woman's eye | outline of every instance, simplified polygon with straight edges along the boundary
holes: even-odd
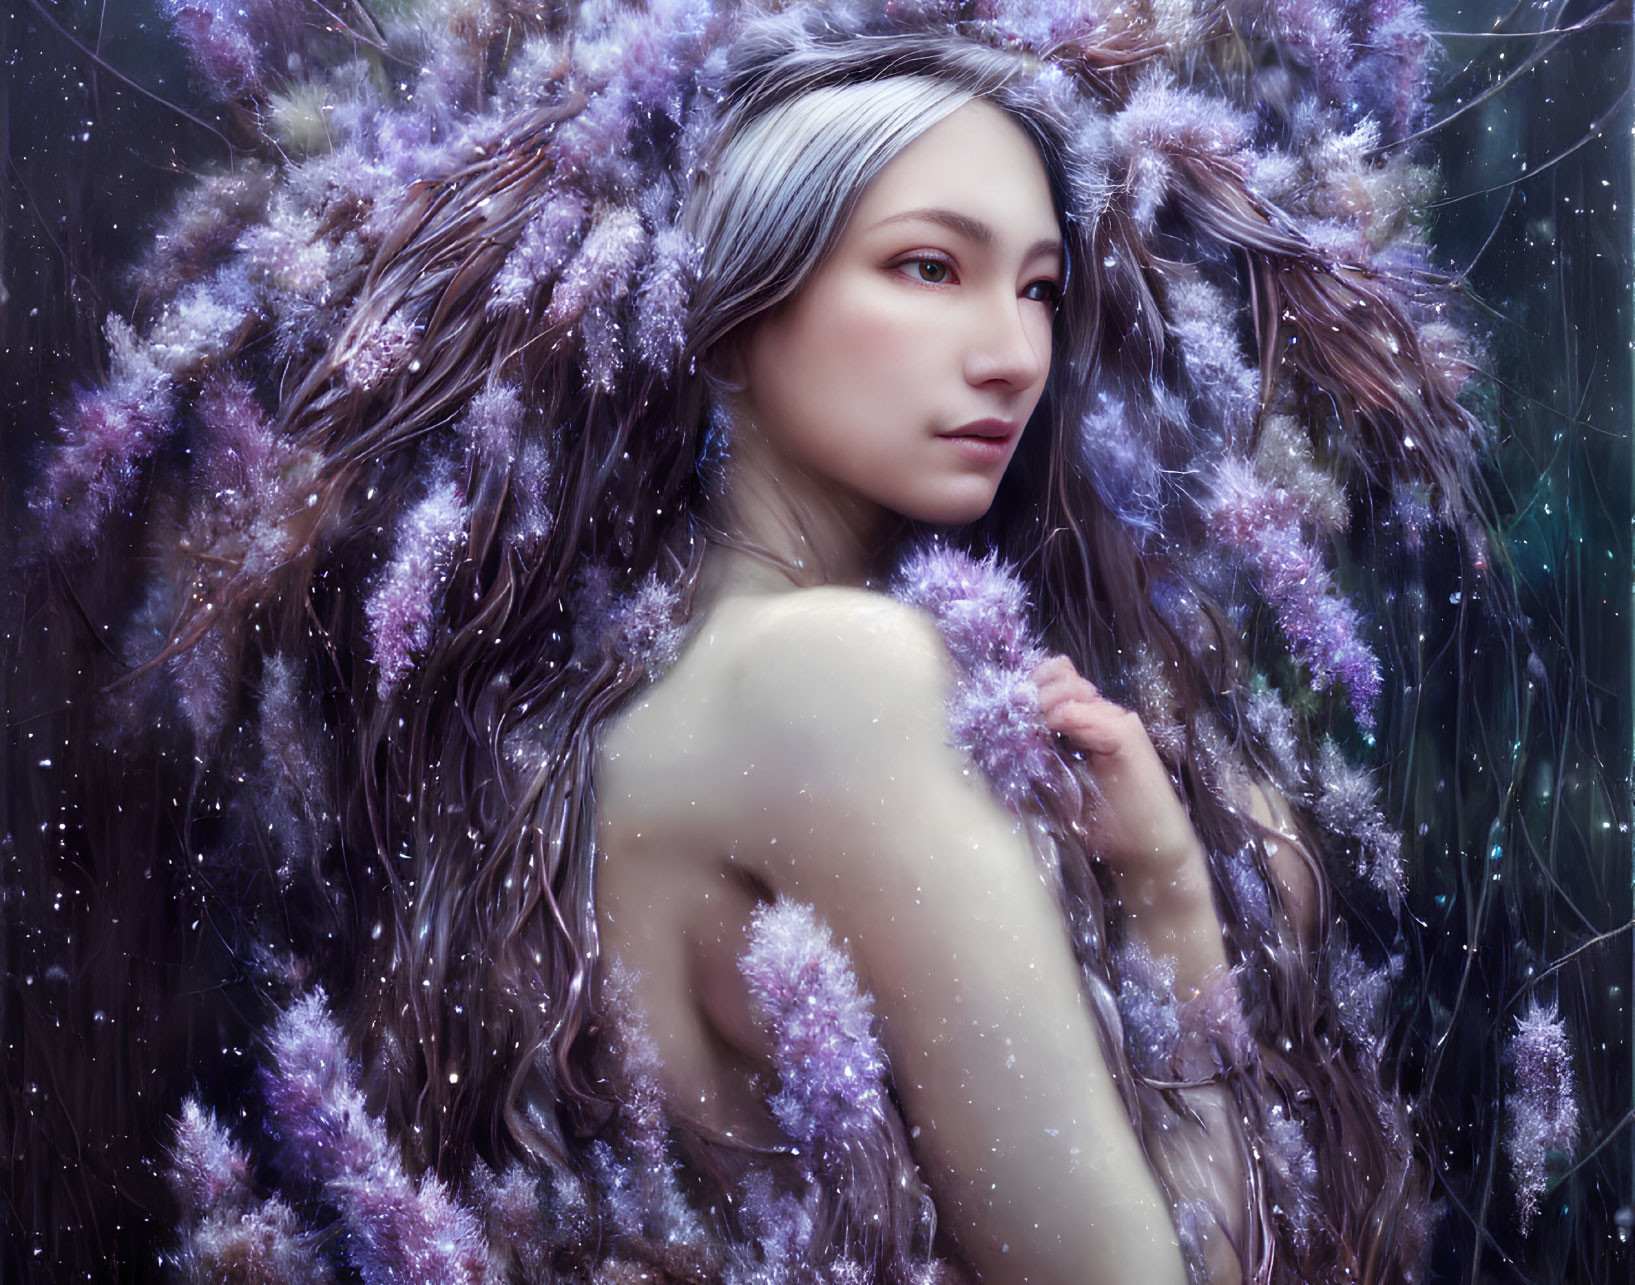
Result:
[[[918,280],[931,284],[944,284],[951,278],[950,265],[940,260],[930,259],[917,259],[908,261],[903,266],[911,270]]]
[[[1041,280],[1032,283],[1024,289],[1024,297],[1030,299],[1046,303],[1054,307],[1058,306],[1060,302],[1060,288],[1054,281],[1046,280]]]

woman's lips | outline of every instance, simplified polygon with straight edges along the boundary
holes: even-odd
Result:
[[[1017,430],[1016,426],[1000,420],[984,420],[965,425],[949,433],[941,435],[955,450],[972,461],[987,464],[1002,462],[1008,455]]]

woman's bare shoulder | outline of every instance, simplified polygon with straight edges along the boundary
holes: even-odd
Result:
[[[885,710],[903,714],[926,708],[940,713],[951,670],[948,654],[929,615],[877,592],[849,587],[825,586],[732,605],[735,642],[721,674],[727,697],[739,714],[757,720],[826,713],[825,721],[843,724],[848,714],[875,714]]]

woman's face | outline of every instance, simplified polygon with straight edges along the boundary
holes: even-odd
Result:
[[[808,483],[913,519],[940,524],[970,522],[986,512],[1047,379],[1052,349],[1052,321],[1065,267],[1058,223],[1043,164],[1027,134],[1002,111],[978,99],[962,106],[899,153],[867,187],[831,254],[795,296],[756,325],[741,348],[739,416],[772,454],[779,472],[793,485]]]

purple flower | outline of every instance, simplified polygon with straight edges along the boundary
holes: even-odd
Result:
[[[537,289],[553,278],[570,256],[572,243],[581,235],[586,213],[584,201],[573,192],[558,192],[547,197],[532,216],[495,278],[488,307],[491,313],[524,307]]]
[[[615,654],[631,665],[649,673],[662,672],[676,661],[685,638],[685,624],[678,620],[681,608],[678,591],[651,573],[636,589],[613,604],[607,622],[608,638]]]
[[[280,654],[273,654],[264,663],[259,711],[260,742],[267,767],[301,806],[315,813],[322,808],[326,794],[325,758],[319,747],[324,732],[317,724],[312,703],[303,693],[297,664]]]
[[[548,321],[554,325],[569,325],[578,320],[593,301],[610,308],[628,292],[632,272],[646,245],[647,238],[637,212],[625,207],[613,207],[598,214],[578,251],[569,262],[556,284],[547,313]]]
[[[887,1106],[885,1094],[886,1059],[872,1031],[872,996],[859,990],[853,969],[811,907],[782,898],[753,912],[748,949],[738,962],[759,1016],[775,1040],[772,1060],[779,1076],[779,1088],[769,1103],[782,1129],[797,1142],[843,1145],[848,1139],[875,1128]]]
[[[932,543],[913,551],[899,567],[893,589],[895,597],[932,615],[954,660],[967,669],[989,664],[1031,672],[1044,657],[1033,644],[1026,617],[1026,590],[1019,580],[993,556],[978,561],[962,551]]]
[[[1331,949],[1329,957],[1329,984],[1330,998],[1342,1028],[1351,1041],[1370,1058],[1376,1057],[1384,1036],[1385,1012],[1390,990],[1390,978],[1387,970],[1371,970],[1354,946],[1341,942]]]
[[[644,364],[657,371],[667,372],[678,358],[686,343],[689,301],[700,264],[701,250],[682,226],[664,226],[654,237],[652,260],[646,268],[638,291],[635,332],[635,350]]]
[[[171,1164],[167,1177],[183,1211],[185,1221],[192,1222],[205,1218],[219,1208],[243,1206],[251,1197],[251,1175],[248,1159],[225,1129],[191,1096],[184,1100],[170,1154]]]
[[[1061,765],[1052,734],[1041,718],[1038,688],[1027,671],[982,664],[958,683],[948,705],[951,742],[970,758],[1010,808],[1019,809],[1033,795],[1035,783],[1049,781],[1059,774]]]
[[[1246,440],[1260,409],[1260,373],[1248,364],[1239,337],[1234,307],[1224,292],[1203,280],[1178,279],[1170,283],[1167,294],[1169,328],[1178,345],[1192,383],[1199,396],[1215,408],[1227,433],[1235,440]]]
[[[1220,99],[1178,88],[1158,73],[1145,78],[1131,94],[1123,109],[1113,118],[1109,132],[1110,143],[1125,172],[1125,184],[1131,192],[1131,211],[1141,229],[1150,230],[1174,180],[1175,164],[1179,158],[1233,156],[1244,147],[1250,133],[1248,121]]]
[[[1318,820],[1330,831],[1357,839],[1360,856],[1357,876],[1369,879],[1395,908],[1404,890],[1400,833],[1388,825],[1378,802],[1378,792],[1367,770],[1347,763],[1337,744],[1327,739],[1319,747],[1315,766],[1318,789],[1316,808]]]
[[[950,741],[973,761],[1008,806],[1017,809],[1033,796],[1035,784],[1058,781],[1063,772],[1052,735],[1040,717],[1038,690],[1031,675],[1045,654],[1033,644],[1026,618],[1026,591],[1021,582],[993,557],[980,560],[958,550],[932,543],[911,553],[900,566],[892,591],[898,599],[931,614],[960,672],[948,704]]]
[[[348,352],[342,363],[349,383],[360,389],[372,389],[410,364],[420,339],[413,324],[401,315],[395,313],[383,321],[368,325],[351,339]]]
[[[1524,1233],[1538,1212],[1540,1199],[1546,1190],[1548,1153],[1559,1150],[1570,1160],[1576,1149],[1579,1133],[1579,1114],[1570,1048],[1565,1026],[1554,1007],[1547,1010],[1534,999],[1523,1016],[1517,1018],[1517,1028],[1505,1053],[1513,1073],[1513,1089],[1506,1099],[1505,1150],[1510,1160],[1512,1180],[1517,1193],[1521,1225]]]
[[[1276,1185],[1277,1207],[1299,1246],[1305,1246],[1309,1241],[1317,1209],[1316,1194],[1319,1175],[1317,1160],[1302,1123],[1279,1102],[1273,1102],[1266,1112],[1262,1128],[1268,1170]]]
[[[471,448],[497,460],[508,461],[515,456],[518,438],[524,416],[524,408],[520,390],[515,385],[501,383],[487,386],[471,400],[459,426],[461,433]]]
[[[378,693],[386,701],[412,666],[414,655],[429,646],[442,594],[466,529],[465,497],[451,475],[431,483],[426,496],[405,514],[398,528],[393,558],[365,605],[373,656],[378,667]]]
[[[262,78],[259,54],[244,23],[243,10],[215,0],[169,0],[173,25],[207,84],[222,99],[236,99],[262,91]]]
[[[1062,44],[1087,39],[1101,26],[1105,19],[1100,4],[1092,0],[986,0],[978,9],[1003,34],[1017,38],[1036,53],[1046,52]]]
[[[811,1278],[805,1268],[815,1227],[811,1202],[794,1194],[777,1191],[769,1174],[761,1170],[751,1170],[741,1182],[738,1197],[738,1216],[743,1235],[735,1239],[733,1257],[724,1278],[724,1285],[796,1285]]]
[[[287,198],[275,201],[265,222],[251,227],[239,237],[236,248],[245,259],[251,279],[272,291],[297,295],[318,296],[327,293],[330,276],[330,247],[322,235],[319,218]]]
[[[62,441],[48,463],[40,489],[30,500],[51,548],[60,552],[92,540],[105,517],[127,497],[136,480],[136,465],[156,449],[171,430],[174,390],[167,370],[124,320],[110,313],[105,325],[110,357],[110,376],[103,387],[81,393],[71,410],[57,417]]]
[[[1170,1078],[1181,1032],[1177,999],[1174,993],[1177,964],[1172,956],[1154,956],[1144,942],[1133,938],[1117,954],[1119,984],[1117,1003],[1124,1030],[1125,1046],[1132,1064],[1145,1075],[1162,1079]]]
[[[475,1216],[455,1200],[436,1176],[427,1175],[417,1185],[403,1169],[400,1152],[379,1120],[368,1114],[340,1028],[329,1015],[321,989],[295,1002],[280,1018],[267,1040],[276,1066],[264,1076],[266,1098],[279,1137],[284,1166],[296,1174],[317,1181],[342,1214],[347,1255],[366,1285],[397,1285],[404,1281],[432,1281],[476,1285],[485,1278],[486,1248]]]
[[[1360,620],[1354,607],[1332,590],[1332,582],[1316,548],[1306,540],[1300,523],[1308,517],[1302,498],[1261,478],[1247,461],[1227,457],[1217,466],[1213,496],[1205,506],[1205,521],[1215,539],[1244,558],[1253,570],[1261,596],[1272,606],[1293,653],[1311,671],[1313,686],[1320,690],[1336,680],[1346,686],[1354,714],[1365,727],[1372,727],[1372,710],[1383,683],[1376,658],[1359,636]]]

